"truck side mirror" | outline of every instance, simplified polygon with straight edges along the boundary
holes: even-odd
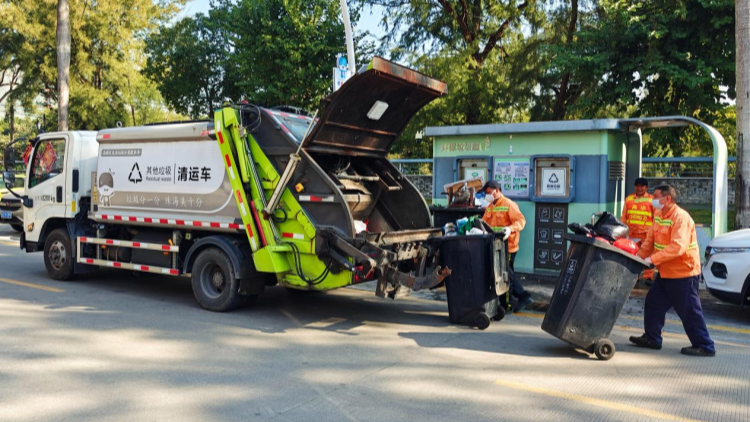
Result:
[[[3,157],[5,165],[5,169],[3,170],[12,170],[14,165],[15,165],[15,150],[11,147],[9,146],[4,149],[4,155]]]
[[[3,179],[7,184],[12,185],[14,184],[15,180],[15,175],[13,172],[9,171],[4,171],[3,175]],[[6,155],[6,161],[7,159],[7,153]]]

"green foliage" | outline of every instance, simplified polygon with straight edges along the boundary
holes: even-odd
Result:
[[[144,74],[157,83],[160,91],[169,105],[179,112],[195,118],[207,116],[225,100],[238,100],[239,95],[235,84],[239,75],[235,72],[230,60],[231,54],[230,33],[221,20],[225,14],[217,10],[211,10],[208,16],[200,14],[180,20],[172,26],[164,26],[147,40],[146,52],[149,56]]]
[[[247,100],[264,106],[289,105],[310,109],[316,107],[321,99],[331,91],[333,70],[336,54],[346,52],[342,19],[339,0],[240,0],[235,4],[228,2],[224,4],[225,14],[224,28],[231,33],[233,49],[232,59],[238,78],[236,83]],[[356,21],[356,10],[351,20]]]
[[[155,85],[139,72],[145,66],[143,37],[170,18],[186,0],[99,0],[95,2],[70,2],[71,37],[70,124],[71,129],[95,129],[114,126],[118,122],[125,124],[142,124],[164,114],[164,107]],[[40,96],[47,107],[53,107],[56,102],[56,87],[57,77],[55,44],[56,0],[42,0],[34,2],[10,0],[2,3],[0,17],[0,34],[15,41],[9,45],[10,52],[22,70],[23,80],[18,99],[26,101],[25,108],[30,108],[34,100]]]
[[[525,58],[511,53],[518,52],[525,37],[522,27],[537,28],[543,20],[542,9],[536,1],[512,2],[496,1],[437,1],[362,0],[365,4],[382,6],[385,10],[384,23],[387,35],[383,39],[384,44],[394,46],[390,52],[394,59],[405,59],[425,73],[446,81],[449,86],[449,95],[438,105],[430,108],[433,121],[445,124],[473,124],[497,122],[498,117],[513,115],[520,99],[527,98],[534,84],[531,78],[518,78],[528,70]],[[509,95],[510,90],[519,96]]]
[[[554,65],[576,71],[580,80],[597,81],[577,105],[577,112],[584,117],[595,115],[602,107],[613,105],[622,110],[635,105],[634,116],[657,116],[684,115],[694,117],[710,124],[721,120],[724,114],[727,100],[734,98],[735,75],[734,70],[734,2],[730,0],[657,0],[646,2],[635,0],[601,0],[591,19],[583,23],[577,39],[566,54],[559,54]],[[644,151],[645,155],[666,155],[681,156],[701,149],[700,143],[705,142],[696,136],[697,130],[671,129],[654,132]],[[729,87],[728,92],[723,92],[721,86]]]

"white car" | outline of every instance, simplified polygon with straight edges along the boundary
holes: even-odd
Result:
[[[706,262],[703,268],[702,273],[709,292],[718,299],[743,306],[750,302],[750,294],[749,290],[750,282],[750,228],[731,232],[717,237],[710,241],[705,251]]]

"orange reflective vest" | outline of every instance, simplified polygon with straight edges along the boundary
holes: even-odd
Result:
[[[653,196],[647,193],[640,197],[633,194],[626,197],[622,212],[621,219],[629,228],[629,237],[634,238],[644,239],[651,228],[653,223],[653,217],[654,211],[652,203]]]
[[[699,275],[701,271],[701,266],[697,240],[697,235],[694,222],[688,213],[675,204],[669,211],[663,214],[657,210],[654,217],[654,223],[637,254],[643,258],[650,256],[653,263],[658,269],[661,276],[665,278],[684,278]]]
[[[489,224],[495,231],[499,231],[505,227],[509,227],[512,232],[508,240],[508,252],[513,253],[519,250],[520,231],[525,227],[526,221],[517,204],[513,201],[502,195],[487,207],[483,216],[483,220]]]

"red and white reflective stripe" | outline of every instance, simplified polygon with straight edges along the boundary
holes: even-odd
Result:
[[[304,202],[334,202],[335,198],[334,196],[330,195],[325,196],[307,195],[300,195],[299,197],[299,201]]]
[[[111,261],[88,258],[79,258],[78,263],[93,265],[132,270],[146,272],[170,275],[176,276],[180,275],[180,271],[176,269],[148,266],[137,264],[126,263],[115,261]]]
[[[224,143],[223,134],[222,136],[222,131],[221,127],[217,127],[216,132],[218,136],[221,145],[222,144]]]
[[[241,190],[237,190],[235,191],[239,207],[243,216],[247,216],[247,208],[242,198],[242,195],[240,191]]]
[[[247,224],[246,231],[248,235],[253,250],[255,251],[257,248],[257,242],[253,232],[251,224]]]
[[[140,217],[112,215],[99,214],[94,217],[99,220],[118,221],[125,221],[143,223],[158,225],[173,225],[190,227],[213,228],[233,229],[238,230],[244,230],[244,227],[238,223],[226,223],[186,220],[168,219],[164,219],[144,217]]]
[[[79,237],[79,241],[83,243],[105,245],[109,245],[133,248],[154,250],[172,252],[179,252],[179,248],[180,247],[166,244],[162,244],[139,242],[135,242],[120,240],[100,238]]]
[[[282,237],[285,238],[289,238],[299,240],[303,240],[305,239],[304,235],[295,233],[282,233]]]
[[[234,180],[236,176],[235,177],[235,173],[233,167],[232,167],[230,158],[228,154],[225,154],[225,158],[227,166],[231,179]]]

